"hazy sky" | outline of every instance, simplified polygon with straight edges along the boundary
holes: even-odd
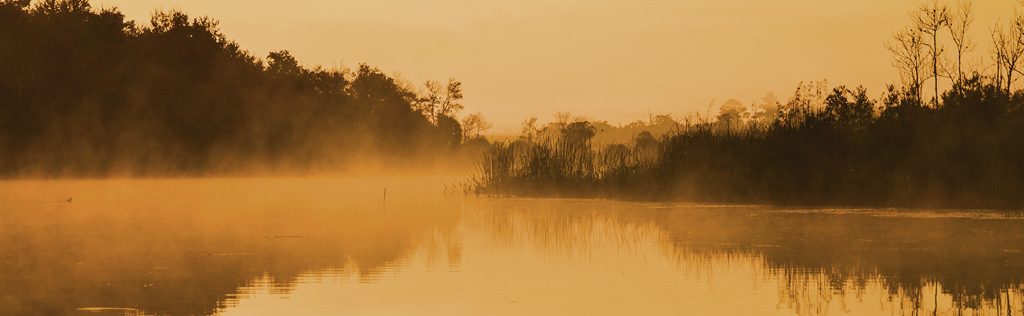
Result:
[[[425,80],[455,77],[465,83],[467,112],[480,111],[495,122],[497,132],[514,131],[521,120],[534,115],[546,121],[556,111],[567,111],[613,122],[626,122],[647,117],[649,113],[682,113],[707,110],[709,102],[735,98],[748,104],[770,91],[787,98],[798,81],[828,79],[832,84],[865,85],[873,95],[879,95],[884,84],[899,82],[882,43],[909,21],[908,12],[924,2],[919,0],[677,0],[519,0],[515,1],[475,0],[92,0],[95,7],[117,6],[132,19],[146,22],[155,9],[180,9],[194,16],[205,15],[220,20],[223,32],[258,57],[275,50],[287,49],[308,65],[353,66],[364,61],[389,73],[400,72],[403,78],[418,84]],[[987,32],[997,20],[1008,21],[1014,10],[1015,0],[975,0],[977,56],[987,56],[989,39]]]

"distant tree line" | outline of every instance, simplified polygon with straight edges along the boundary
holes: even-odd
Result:
[[[607,146],[593,145],[590,122],[583,120],[561,126],[560,134],[538,138],[527,132],[516,141],[492,144],[467,190],[487,194],[608,196],[631,199],[682,199],[702,201],[807,205],[925,206],[1015,208],[1024,207],[1024,94],[1015,83],[1024,71],[1024,19],[1018,14],[1007,27],[1000,25],[993,29],[992,67],[968,66],[968,54],[974,47],[967,34],[973,20],[969,1],[953,9],[932,1],[913,13],[913,24],[886,44],[903,79],[903,86],[890,85],[880,98],[872,98],[864,88],[830,87],[824,82],[802,83],[785,103],[768,96],[749,111],[737,101],[726,102],[713,120],[706,116],[688,119],[665,136],[656,139],[638,134],[634,142]],[[957,53],[952,59],[944,55],[950,51]],[[950,42],[956,49],[944,49]],[[926,100],[924,93],[935,93]]]
[[[479,115],[471,120],[473,130],[465,132],[456,117],[462,108],[462,84],[452,79],[445,84],[431,81],[421,90],[365,64],[351,71],[304,67],[287,51],[271,52],[264,60],[253,56],[220,33],[216,20],[191,17],[176,11],[154,13],[148,25],[137,25],[115,9],[93,9],[87,0],[0,0],[0,176],[42,175],[47,176],[100,176],[114,173],[146,175],[225,173],[254,169],[300,172],[314,168],[338,168],[372,160],[384,163],[419,163],[457,151],[466,137],[477,138],[490,125]]]

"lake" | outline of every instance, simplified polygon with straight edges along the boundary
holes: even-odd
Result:
[[[1024,307],[1024,217],[1018,212],[932,210],[783,208],[759,206],[627,202],[598,200],[497,198],[445,194],[458,177],[397,177],[0,181],[0,315],[728,315],[1023,315]]]

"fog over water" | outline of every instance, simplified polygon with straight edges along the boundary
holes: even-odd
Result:
[[[898,2],[875,0],[845,3],[802,0],[759,1],[595,1],[386,1],[0,0],[0,315],[1024,315],[1024,25],[1024,2]]]
[[[749,206],[611,202],[598,200],[496,199],[443,194],[443,177],[118,180],[72,181],[11,181],[0,183],[0,268],[0,314],[74,314],[84,311],[179,315],[206,314],[244,315],[305,314],[656,314],[845,314],[870,315],[976,312],[987,314],[1022,313],[1024,223],[1018,214],[971,211],[852,209],[785,209]]]

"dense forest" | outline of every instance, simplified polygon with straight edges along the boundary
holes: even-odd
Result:
[[[1015,83],[1024,69],[1024,17],[1015,16],[1008,25],[998,25],[992,29],[991,65],[972,68],[965,63],[975,46],[968,32],[973,21],[969,1],[953,8],[932,1],[911,14],[913,24],[885,43],[904,84],[890,86],[879,98],[872,98],[864,88],[830,87],[824,82],[801,83],[790,98],[783,103],[770,96],[749,108],[736,101],[725,102],[716,117],[689,117],[660,138],[640,131],[633,142],[600,146],[593,141],[599,129],[586,119],[562,119],[538,129],[535,120],[524,122],[522,135],[516,140],[492,144],[466,190],[485,194],[593,196],[651,200],[674,199],[723,202],[804,205],[974,207],[1011,208],[1024,207],[1024,94]]]
[[[461,109],[462,85],[456,80],[440,83],[432,80],[420,89],[364,64],[353,70],[303,67],[288,51],[271,52],[264,60],[253,56],[220,33],[216,20],[192,17],[177,11],[155,13],[148,25],[137,25],[115,9],[95,9],[85,0],[0,0],[0,107],[0,176],[104,176],[114,174],[136,176],[232,173],[256,170],[279,172],[307,172],[322,168],[337,169],[373,161],[387,166],[431,163],[460,150],[464,141],[480,143],[480,131],[489,125],[480,115],[469,115],[461,124],[456,118]]]

